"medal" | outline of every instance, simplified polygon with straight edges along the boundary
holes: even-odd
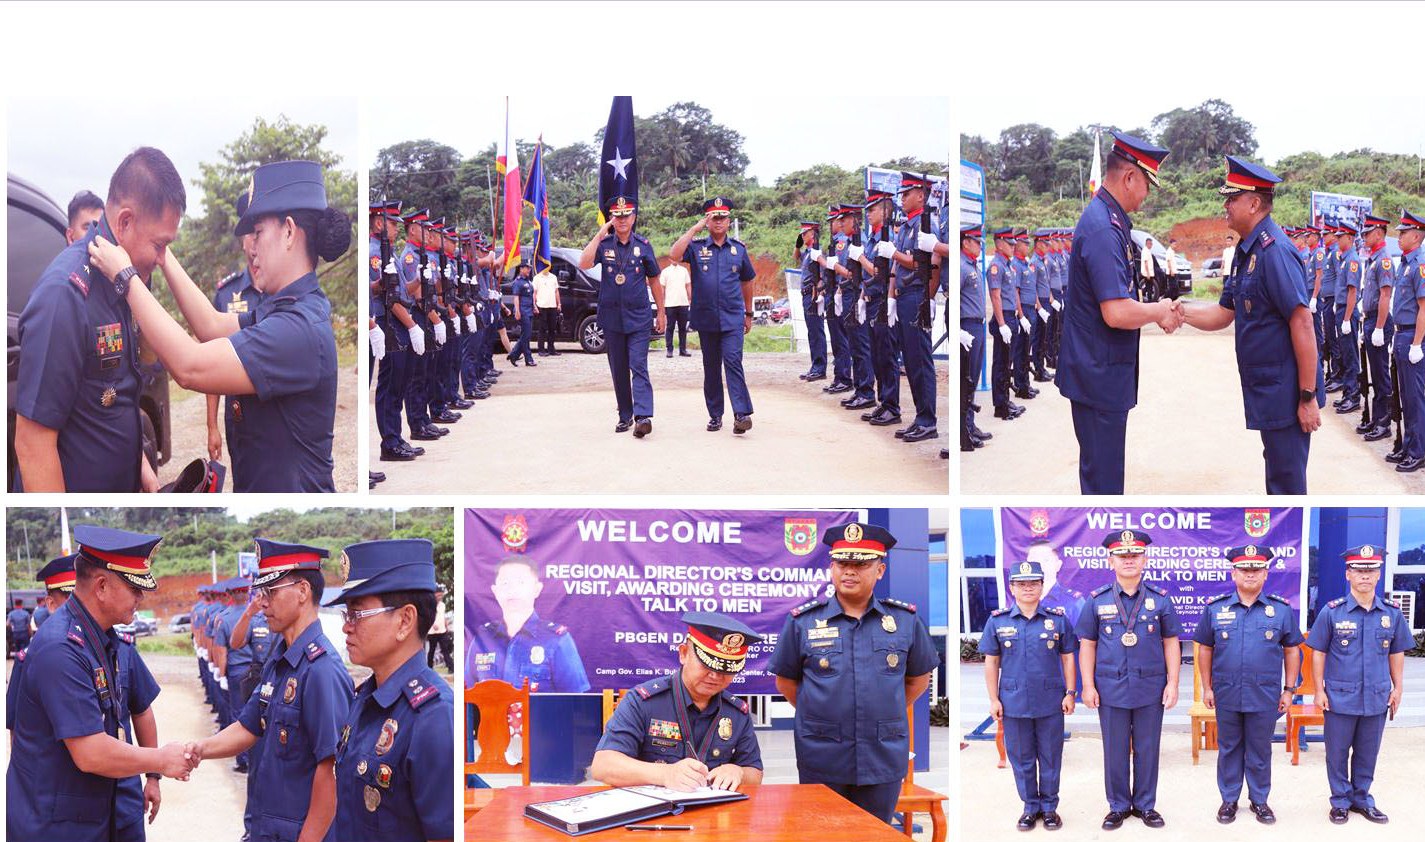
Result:
[[[381,732],[376,743],[375,748],[377,755],[383,755],[389,752],[393,746],[396,733],[399,727],[398,723],[395,719],[389,718],[382,725]]]
[[[886,658],[887,666],[893,669],[897,667],[899,663],[899,656],[893,652],[887,655]]]
[[[1005,648],[1011,648],[1013,644],[1013,640],[1006,640],[1003,644]]]
[[[618,273],[615,277],[616,284],[621,285],[625,283],[626,278],[623,273]]]
[[[819,660],[818,664],[820,668],[825,669],[829,669],[829,660],[824,657]]]
[[[1051,650],[1054,649],[1055,642],[1052,640],[1046,640],[1046,648]]]
[[[720,749],[714,748],[712,752],[712,756],[715,757],[720,757]]]
[[[882,615],[881,624],[883,630],[889,633],[893,633],[897,631],[897,625],[893,616],[886,614],[888,615]]]
[[[297,678],[294,676],[288,678],[284,688],[283,701],[288,704],[292,703],[296,699],[297,683]]]
[[[1053,631],[1054,627],[1054,621],[1051,619],[1044,619],[1044,629]]]
[[[279,742],[284,745],[288,742],[288,730],[282,727],[279,731]]]
[[[1265,639],[1270,640],[1274,638],[1274,630],[1266,630],[1265,633]]]
[[[381,798],[380,790],[368,785],[364,787],[363,798],[364,804],[368,812],[374,812],[380,804]]]
[[[356,771],[358,775],[364,775],[368,769],[368,765],[367,760],[363,759],[357,764]]]
[[[1124,646],[1131,647],[1135,646],[1138,641],[1138,637],[1135,632],[1129,631],[1123,634],[1120,638]]]
[[[391,767],[385,764],[380,764],[377,773],[377,782],[380,787],[385,788],[389,788],[393,771]]]
[[[116,390],[112,387],[108,387],[103,392],[100,399],[101,405],[107,408],[112,406],[116,398]]]
[[[733,732],[731,719],[728,717],[722,717],[718,723],[718,734],[719,738],[725,741],[730,740]]]

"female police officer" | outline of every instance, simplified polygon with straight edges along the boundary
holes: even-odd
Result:
[[[230,439],[235,491],[334,492],[331,456],[336,396],[336,350],[329,303],[318,284],[315,271],[317,257],[332,262],[350,246],[351,224],[343,213],[327,205],[320,164],[303,160],[265,164],[255,171],[249,189],[249,206],[234,229],[237,236],[252,234],[251,273],[263,299],[251,313],[218,313],[169,252],[163,258],[164,275],[197,341],[166,313],[144,284],[130,284],[128,303],[166,370],[186,389],[230,396],[237,435]],[[134,274],[124,250],[96,237],[90,258],[110,278]]]
[[[372,668],[374,674],[361,685],[343,725],[336,755],[337,806],[334,827],[336,840],[448,840],[454,837],[454,815],[450,787],[453,776],[453,691],[424,661],[425,640],[436,614],[436,587],[431,541],[416,539],[363,542],[346,547],[342,562],[348,573],[348,588],[326,604],[345,604],[344,629],[351,662]]]

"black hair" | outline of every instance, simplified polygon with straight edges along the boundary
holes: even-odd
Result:
[[[377,595],[383,607],[400,607],[409,604],[416,608],[416,626],[418,635],[422,641],[426,640],[429,630],[435,621],[437,600],[436,592],[415,590],[406,590],[381,593]]]
[[[82,554],[76,554],[75,559],[75,565],[76,581],[86,581],[97,577],[105,568],[91,561]]]
[[[1105,158],[1105,175],[1124,168],[1137,167],[1136,163],[1121,155],[1111,151]]]
[[[352,236],[352,222],[341,210],[331,207],[321,210],[297,210],[287,214],[305,234],[308,256],[315,265],[318,257],[328,262],[334,261],[349,249]]]
[[[307,582],[311,589],[314,603],[320,606],[325,586],[324,578],[320,570],[298,569],[291,571],[288,575]]]
[[[535,561],[528,557],[521,555],[508,555],[501,559],[496,567],[497,571],[505,566],[510,565],[522,566],[528,569],[537,579],[542,580]]]
[[[152,147],[138,147],[126,157],[112,175],[108,190],[108,199],[114,203],[130,202],[145,216],[159,217],[167,209],[172,209],[182,216],[186,209],[186,194],[182,179],[170,159],[161,151]]]
[[[67,206],[67,218],[69,226],[73,226],[78,213],[85,210],[104,210],[104,202],[99,197],[89,190],[81,190],[74,195]]]

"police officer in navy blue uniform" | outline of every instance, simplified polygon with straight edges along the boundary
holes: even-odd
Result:
[[[1327,393],[1338,391],[1342,388],[1340,367],[1341,363],[1339,347],[1339,327],[1335,318],[1336,258],[1338,252],[1335,247],[1336,227],[1332,225],[1323,225],[1318,228],[1319,243],[1313,254],[1312,268],[1308,272],[1309,281],[1319,285],[1319,295],[1315,310],[1315,318],[1320,326],[1320,344],[1326,380],[1325,385]]]
[[[1012,373],[1014,339],[1021,329],[1018,291],[1012,264],[1013,254],[1013,228],[1001,227],[992,232],[995,239],[995,253],[991,258],[986,272],[989,300],[992,312],[991,327],[994,339],[991,369],[991,394],[995,417],[1002,420],[1012,420],[1023,414],[1024,408],[1012,402],[1010,397]]]
[[[139,401],[142,384],[139,371],[138,332],[126,294],[136,277],[141,287],[163,257],[167,244],[176,238],[179,221],[187,206],[183,183],[169,159],[160,150],[142,146],[124,159],[111,178],[105,214],[77,241],[60,253],[42,272],[18,319],[19,363],[12,408],[16,415],[14,441],[18,473],[13,479],[15,490],[129,492],[158,489],[155,473],[143,456]],[[133,265],[111,277],[90,262],[89,244],[101,236],[127,247]],[[141,197],[162,196],[161,208],[145,209]]]
[[[588,692],[590,685],[575,642],[564,625],[542,619],[534,609],[534,603],[543,588],[534,563],[525,556],[509,556],[498,564],[492,589],[503,615],[475,627],[467,654],[466,673],[467,686],[488,679],[498,679],[518,687],[528,679],[531,691],[574,693]]]
[[[380,441],[380,461],[410,461],[425,452],[412,446],[402,435],[402,407],[412,369],[424,350],[424,334],[415,321],[415,305],[396,265],[403,258],[391,253],[383,265],[382,258],[383,241],[388,250],[393,248],[398,233],[397,226],[401,218],[399,200],[377,202],[370,206],[369,266],[368,273],[371,312],[377,323],[377,329],[390,337],[377,369],[374,408]],[[389,293],[382,288],[387,282],[394,287]],[[386,302],[390,298],[389,313]]]
[[[1065,716],[1074,712],[1076,638],[1063,608],[1042,606],[1044,571],[1038,562],[1025,561],[1011,567],[1009,578],[1015,605],[993,611],[982,633],[979,651],[985,655],[985,681],[990,695],[992,716],[999,722],[1024,810],[1017,823],[1018,831],[1031,831],[1041,819],[1048,831],[1062,828],[1062,818],[1057,814]]]
[[[416,308],[413,327],[409,332],[413,357],[408,362],[410,369],[404,394],[405,413],[412,439],[418,441],[435,441],[450,431],[435,425],[431,417],[427,398],[429,361],[426,357],[435,353],[437,326],[443,338],[444,325],[432,320],[433,302],[426,301],[422,293],[423,275],[430,257],[425,250],[425,226],[429,218],[428,209],[415,209],[400,217],[405,225],[406,239],[396,267],[401,285]]]
[[[1107,830],[1117,829],[1129,815],[1141,818],[1147,827],[1160,828],[1166,823],[1155,807],[1158,779],[1159,743],[1164,712],[1176,704],[1180,654],[1178,640],[1180,625],[1171,600],[1161,587],[1142,578],[1151,536],[1138,530],[1124,530],[1108,534],[1104,541],[1115,575],[1115,581],[1093,590],[1076,623],[1075,631],[1080,639],[1080,668],[1085,706],[1098,710],[1103,742],[1105,789],[1110,809],[1101,826]]]
[[[837,394],[850,390],[852,377],[851,351],[845,324],[837,315],[839,295],[836,269],[843,257],[847,241],[843,228],[841,209],[839,205],[829,205],[826,220],[829,236],[825,244],[826,248],[817,261],[819,269],[818,306],[828,330],[831,352],[832,382],[821,390],[826,393]]]
[[[527,366],[538,366],[531,354],[530,348],[534,310],[534,291],[531,279],[531,266],[522,260],[518,265],[511,290],[516,302],[515,315],[521,326],[521,334],[506,358],[512,366],[517,366],[519,358],[523,354]]]
[[[16,652],[26,647],[30,640],[30,625],[31,615],[29,611],[24,608],[22,600],[15,600],[12,610],[6,616],[8,646],[9,654]]]
[[[817,289],[819,285],[820,269],[818,262],[822,254],[818,248],[821,222],[802,220],[794,249],[794,255],[800,266],[800,291],[805,323],[807,327],[810,368],[798,377],[802,380],[813,381],[825,379],[826,375],[827,352],[825,322],[818,303]]]
[[[833,266],[837,286],[836,293],[835,317],[844,324],[850,356],[850,374],[846,384],[848,388],[839,391],[852,391],[852,395],[839,401],[843,408],[853,411],[875,407],[875,375],[871,360],[871,337],[862,297],[865,270],[859,259],[864,256],[864,248],[861,244],[860,222],[861,204],[840,204],[838,211],[843,233],[836,250],[836,262]]]
[[[816,599],[793,610],[784,625],[768,667],[780,692],[795,706],[794,739],[800,783],[821,783],[889,824],[907,768],[911,724],[905,720],[905,707],[925,690],[938,661],[926,626],[911,604],[874,595],[874,584],[885,574],[885,556],[897,541],[892,534],[880,526],[854,523],[829,528],[822,541],[830,547],[830,573],[836,592],[832,597]]]
[[[6,784],[7,839],[119,840],[142,839],[145,801],[150,795],[157,810],[158,786],[139,787],[137,775],[153,772],[186,779],[192,765],[184,746],[174,743],[156,749],[157,733],[150,707],[158,689],[131,645],[112,626],[131,621],[144,592],[157,589],[148,562],[161,537],[77,524],[73,534],[78,545],[74,595],[56,609],[53,622],[46,623],[27,652],[23,673],[12,675],[13,746]],[[102,766],[112,777],[82,771]]]
[[[214,308],[219,312],[244,313],[254,310],[263,294],[254,286],[249,268],[245,267],[221,279],[216,283],[212,300]],[[258,447],[258,443],[249,435],[245,441],[235,441],[234,437],[239,431],[234,418],[234,400],[232,396],[222,396],[223,412],[223,434],[226,438],[230,455],[236,449]],[[209,457],[216,461],[221,457],[221,443],[217,441],[216,412],[220,398],[216,395],[208,395]],[[234,202],[235,213],[240,217],[247,207],[249,195],[244,191]],[[251,252],[251,234],[239,238],[239,245],[245,257]],[[251,433],[250,427],[243,426],[243,432]],[[234,482],[238,481],[234,472]]]
[[[734,413],[734,433],[741,435],[752,428],[753,407],[742,364],[743,339],[751,329],[753,288],[750,283],[756,276],[746,245],[728,235],[733,204],[720,195],[703,203],[704,215],[674,243],[670,251],[672,262],[688,262],[691,280],[690,327],[699,332],[704,374],[704,398],[709,415],[708,432],[721,430],[724,407],[723,381],[725,375],[727,396]],[[706,228],[710,236],[692,239]]]
[[[737,619],[713,612],[692,612],[680,618],[690,628],[678,649],[679,671],[638,684],[625,694],[596,748],[589,776],[612,786],[661,785],[684,792],[705,786],[734,791],[744,784],[760,784],[764,771],[748,703],[734,696],[729,689],[736,675],[744,668],[750,647],[764,638]]]
[[[228,722],[223,723],[223,728],[231,722],[247,699],[242,690],[251,668],[261,669],[261,662],[254,664],[253,653],[246,645],[246,639],[237,637],[239,623],[257,612],[257,602],[249,600],[250,585],[246,579],[237,577],[226,582],[229,603],[215,622],[214,642],[223,650],[223,662],[220,668],[221,675],[220,688],[225,691],[227,699]],[[241,752],[235,760],[234,771],[244,772],[248,771],[248,755]]]
[[[59,608],[71,595],[75,585],[74,556],[71,554],[54,559],[47,563],[36,575],[46,588],[44,600],[36,609],[37,614],[40,607],[47,607],[51,613]],[[6,729],[13,729],[15,722],[20,674],[26,658],[26,650],[21,649],[14,653],[15,663],[6,685]]]
[[[1336,305],[1335,320],[1342,363],[1341,368],[1342,396],[1332,403],[1336,409],[1350,412],[1360,410],[1360,362],[1358,331],[1360,323],[1357,305],[1361,280],[1361,260],[1354,241],[1360,230],[1350,221],[1339,224],[1336,254]]]
[[[663,302],[663,286],[655,281],[661,270],[650,241],[633,230],[636,223],[636,199],[618,196],[610,199],[607,209],[610,218],[584,249],[580,258],[580,269],[589,270],[597,263],[601,266],[597,319],[606,339],[607,355],[616,399],[618,418],[614,431],[619,434],[632,428],[637,439],[651,433],[654,404],[647,359],[650,331],[662,334],[666,318]],[[651,290],[657,312],[656,319],[647,304]]]
[[[1390,221],[1367,213],[1362,224],[1363,243],[1366,249],[1363,264],[1363,279],[1361,294],[1363,315],[1361,333],[1371,385],[1370,408],[1371,423],[1357,425],[1356,431],[1369,442],[1390,437],[1390,421],[1394,392],[1390,368],[1390,349],[1396,326],[1391,317],[1391,304],[1398,266],[1386,248],[1386,232]]]
[[[979,266],[982,243],[982,228],[978,224],[960,228],[960,340],[962,348],[960,394],[960,450],[966,452],[982,447],[990,435],[979,429],[975,421],[975,408],[974,399],[984,362],[986,338],[985,317],[985,281]]]
[[[1323,378],[1311,323],[1303,261],[1271,217],[1274,189],[1280,178],[1264,168],[1234,156],[1227,156],[1228,172],[1219,192],[1227,197],[1224,202],[1228,224],[1242,237],[1217,306],[1206,303],[1180,305],[1188,322],[1201,330],[1216,330],[1235,324],[1234,335],[1247,427],[1259,431],[1263,444],[1266,492],[1270,494],[1305,494],[1310,434],[1320,426],[1319,407],[1324,404]]]
[[[1271,747],[1277,719],[1287,710],[1299,681],[1302,637],[1294,610],[1283,596],[1262,593],[1273,554],[1269,548],[1248,544],[1227,549],[1227,559],[1231,563],[1234,590],[1209,600],[1196,626],[1194,641],[1199,644],[1196,668],[1201,679],[1203,703],[1216,712],[1218,742],[1217,783],[1222,799],[1216,821],[1225,824],[1234,821],[1245,776],[1250,810],[1262,824],[1272,824],[1277,819],[1267,802],[1271,786]]]
[[[422,539],[368,541],[351,545],[344,550],[348,587],[327,604],[344,604],[343,625],[350,661],[374,671],[360,687],[341,728],[336,758],[336,811],[333,834],[336,840],[378,839],[405,842],[455,838],[454,811],[451,797],[454,695],[448,684],[424,663],[425,637],[436,615],[436,584],[432,542]]]
[[[1012,232],[1013,244],[1013,256],[1011,260],[1011,278],[1015,281],[1020,307],[1019,322],[1020,329],[1013,342],[1011,363],[1014,394],[1022,399],[1031,400],[1038,396],[1040,390],[1031,385],[1031,349],[1038,319],[1037,285],[1029,261],[1029,237],[1026,229],[1014,228]]]
[[[201,758],[230,757],[251,749],[252,763],[248,778],[248,808],[251,814],[251,839],[255,842],[294,842],[304,830],[313,837],[338,842],[330,823],[336,792],[333,770],[340,730],[352,703],[354,687],[339,654],[322,632],[317,612],[324,586],[320,561],[329,554],[325,549],[258,538],[259,562],[253,584],[272,631],[282,635],[262,669],[259,684],[229,727],[193,746]]]
[[[1074,231],[1065,292],[1064,326],[1055,383],[1070,403],[1079,452],[1079,474],[1082,494],[1122,494],[1124,489],[1124,463],[1127,416],[1137,401],[1139,331],[1145,324],[1158,323],[1166,329],[1175,329],[1180,322],[1167,298],[1147,305],[1137,301],[1134,294],[1135,273],[1129,213],[1138,210],[1157,181],[1157,172],[1168,151],[1126,134],[1115,133],[1113,147],[1106,159],[1104,183],[1087,206]]]
[[[425,264],[420,273],[423,280],[421,306],[430,325],[432,344],[424,356],[425,371],[422,391],[427,415],[434,421],[449,424],[459,421],[462,415],[451,406],[447,379],[451,348],[456,339],[449,321],[441,287],[444,282],[442,269],[443,235],[446,224],[445,217],[423,220],[420,232],[423,244]]]
[[[866,238],[859,256],[852,256],[860,262],[863,273],[863,297],[865,301],[866,321],[869,326],[871,363],[875,375],[877,405],[861,415],[861,419],[874,426],[892,426],[901,423],[900,400],[900,376],[894,327],[888,323],[890,304],[888,294],[894,269],[888,258],[878,258],[879,245],[892,237],[891,219],[894,209],[893,194],[877,190],[868,190],[862,210],[866,218]]]
[[[1385,552],[1378,546],[1366,544],[1343,551],[1349,595],[1332,600],[1319,612],[1305,643],[1313,650],[1315,705],[1324,711],[1327,779],[1331,790],[1329,820],[1335,824],[1344,824],[1352,811],[1379,825],[1388,822],[1388,816],[1377,808],[1370,791],[1387,718],[1393,718],[1399,708],[1403,692],[1404,653],[1415,646],[1409,625],[1401,610],[1377,594]]]
[[[932,269],[925,279],[917,268],[921,260],[931,263],[939,262],[933,252],[937,239],[933,233],[922,230],[922,213],[929,213],[925,201],[929,191],[929,179],[921,174],[903,172],[899,191],[906,217],[897,230],[893,243],[894,253],[889,255],[893,265],[892,296],[895,300],[897,325],[905,373],[916,410],[915,418],[909,426],[897,432],[897,437],[908,443],[937,438],[936,376],[931,351],[929,326],[921,322],[922,303],[935,296],[936,275]]]
[[[1393,345],[1394,360],[1399,380],[1399,398],[1403,419],[1403,434],[1400,448],[1385,457],[1389,461],[1395,462],[1397,472],[1413,472],[1425,465],[1425,351],[1421,348],[1425,337],[1425,321],[1419,317],[1425,306],[1425,263],[1422,259],[1421,243],[1425,238],[1425,217],[1403,209],[1397,229],[1402,252],[1399,275],[1391,306],[1396,332]]]
[[[1054,271],[1048,249],[1051,233],[1048,229],[1040,228],[1034,232],[1034,249],[1030,257],[1030,266],[1035,278],[1037,330],[1031,341],[1031,357],[1034,381],[1048,383],[1051,379],[1046,370],[1046,361],[1052,358],[1051,319],[1056,300],[1052,278]]]

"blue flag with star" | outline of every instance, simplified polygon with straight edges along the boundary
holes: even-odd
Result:
[[[638,181],[634,129],[634,119],[631,96],[614,96],[603,140],[599,185],[599,219],[601,226],[606,220],[608,203],[615,198],[623,195],[636,205],[638,197]]]
[[[542,162],[542,137],[541,135],[529,174],[523,199],[526,204],[533,208],[535,226],[532,253],[536,274],[549,269],[552,265],[551,255],[550,226],[546,185]]]

